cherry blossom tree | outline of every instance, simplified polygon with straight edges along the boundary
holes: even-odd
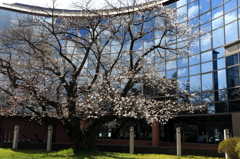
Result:
[[[66,129],[73,142],[75,152],[84,148],[93,148],[95,140],[102,125],[119,118],[127,117],[144,119],[150,124],[157,122],[164,124],[170,119],[175,117],[179,112],[184,111],[192,112],[197,109],[201,109],[203,105],[194,105],[191,101],[194,95],[185,90],[181,90],[176,79],[176,73],[169,80],[163,73],[159,71],[163,63],[174,59],[191,55],[191,44],[201,36],[203,32],[193,31],[193,26],[186,23],[179,24],[177,20],[179,16],[175,10],[164,7],[160,2],[147,2],[143,4],[128,4],[118,1],[119,5],[108,4],[104,9],[94,10],[89,8],[90,1],[81,5],[77,4],[81,11],[67,12],[56,10],[54,6],[50,11],[43,8],[32,8],[31,15],[27,14],[12,22],[0,32],[0,70],[1,78],[0,87],[2,100],[1,115],[7,116],[21,114],[32,117],[40,122],[55,125],[60,124]]]

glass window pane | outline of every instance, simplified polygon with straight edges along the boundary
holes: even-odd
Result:
[[[238,64],[238,54],[236,54],[226,57],[226,65],[227,67],[230,66]]]
[[[237,14],[236,10],[233,11],[225,15],[225,24],[230,23],[232,21],[236,20],[237,18]]]
[[[211,49],[211,35],[209,34],[207,34],[201,37],[202,38],[201,43],[201,51],[203,51]]]
[[[200,74],[200,65],[194,65],[196,66],[192,66],[188,69],[190,70],[190,75]]]
[[[229,111],[232,112],[239,112],[240,110],[240,103],[239,105],[240,101],[230,101],[229,104]]]
[[[213,44],[213,48],[214,48],[224,45],[224,32],[223,28],[220,28],[212,32]]]
[[[179,78],[178,81],[178,88],[181,90],[188,90],[189,92],[189,81],[188,77],[184,77],[186,78]]]
[[[228,112],[228,107],[226,102],[223,102],[219,103],[215,103],[215,109],[216,113],[221,113]]]
[[[206,105],[206,109],[202,112],[205,114],[214,114],[215,112],[215,108],[213,103],[209,103]],[[208,128],[209,128],[209,127],[208,126]],[[213,135],[212,134],[212,136],[213,136]]]
[[[171,71],[166,71],[166,78],[170,79],[173,78],[177,78],[177,74],[176,70],[169,70]]]
[[[226,90],[219,90],[221,91],[216,91],[215,94],[215,101],[226,101],[227,99],[227,94]]]
[[[196,25],[194,26],[198,25],[199,21],[199,17],[196,17],[196,18],[189,20],[189,23],[192,25]]]
[[[203,25],[200,26],[200,30],[203,30],[203,28],[205,33],[206,33],[210,31],[211,31],[211,23],[210,22]]]
[[[220,5],[220,3],[221,5],[223,1],[221,0],[212,0],[212,8],[214,8]]]
[[[208,12],[200,16],[200,24],[202,24],[207,22],[211,20],[211,12]]]
[[[183,59],[178,59],[178,67],[184,67],[188,66],[188,58],[181,58]]]
[[[172,69],[176,68],[176,60],[172,60],[174,61],[167,61],[166,64],[166,69],[169,70],[167,69]]]
[[[201,64],[201,67],[202,73],[209,72],[213,70],[212,66],[212,62],[213,61]]]
[[[177,11],[180,15],[179,17],[178,15],[178,22],[180,23],[186,20],[184,19],[187,15],[187,8],[185,5],[184,7],[178,8]]]
[[[210,74],[203,74],[202,77],[202,91],[212,90],[213,89],[212,80],[212,73],[208,73]]]
[[[214,72],[214,84],[215,90],[221,89],[225,89],[226,87],[226,70],[224,69],[225,70],[221,70]]]
[[[223,26],[223,17],[222,16],[212,21],[212,28],[213,30],[219,27]]]
[[[194,17],[198,16],[198,9],[199,11],[198,7],[199,9],[198,5],[198,1],[196,1],[194,2],[189,4],[188,7],[188,18],[190,19]]]
[[[205,12],[209,10],[210,9],[210,5],[209,0],[200,0],[200,14]]]
[[[178,69],[178,77],[181,77],[188,76],[188,68],[181,68],[183,69]]]
[[[225,56],[225,51],[223,47],[216,49],[213,50],[213,59],[215,59]]]
[[[199,54],[197,55],[192,56],[188,59],[190,60],[190,65],[192,65],[200,63],[200,55]]]
[[[191,76],[190,79],[190,91],[191,93],[196,92],[200,92],[201,90],[201,82],[200,75],[196,75],[198,76]]]
[[[239,85],[239,71],[238,66],[233,67],[229,68],[227,70],[227,85],[228,89],[230,87],[234,87]]]
[[[230,0],[230,1],[224,4],[224,13],[226,13],[231,10],[235,8],[236,8],[237,4],[236,6],[236,0]]]
[[[204,62],[212,60],[212,51],[207,51],[209,52],[202,53],[201,56],[201,62]]]
[[[225,68],[225,58],[221,58],[221,59],[213,61],[213,69],[216,70],[220,69]]]
[[[223,7],[221,6],[213,10],[212,11],[212,19],[216,18],[222,15],[223,15]]]
[[[177,8],[181,6],[186,5],[187,1],[188,0],[180,0],[178,1],[177,2]]]
[[[228,100],[239,100],[240,99],[240,95],[237,91],[239,90],[239,88],[235,88],[233,89],[229,89],[228,92]]]
[[[238,39],[238,34],[237,23],[236,21],[232,23],[227,25],[225,28],[225,34],[226,40],[226,44],[230,43]]]

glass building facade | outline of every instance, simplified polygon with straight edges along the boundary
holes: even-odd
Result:
[[[206,34],[193,44],[191,48],[192,56],[186,57],[180,57],[174,56],[166,52],[166,60],[152,61],[156,66],[160,74],[169,79],[176,78],[181,83],[185,83],[185,85],[178,86],[197,95],[197,99],[190,102],[195,102],[202,104],[208,101],[207,108],[203,111],[198,111],[191,115],[182,113],[177,118],[172,120],[166,125],[161,127],[161,140],[168,141],[174,140],[174,128],[178,126],[182,127],[185,142],[198,142],[217,143],[223,139],[223,129],[230,129],[231,134],[235,136],[240,136],[239,128],[234,125],[239,122],[240,110],[240,94],[236,92],[240,84],[239,78],[240,44],[240,0],[181,0],[167,4],[167,7],[176,9],[179,13],[188,18],[179,18],[178,23],[188,23],[195,26],[194,30],[199,30],[203,29]],[[7,25],[22,16],[32,16],[0,7],[0,24],[0,30],[3,25]],[[159,41],[157,31],[151,35],[142,39],[134,45],[134,51],[139,52],[149,48],[153,44]],[[117,42],[112,41],[109,47],[109,54],[106,54],[106,61],[115,55],[113,50],[118,50],[118,46]],[[108,33],[102,35],[99,43],[104,42],[104,38]],[[183,39],[178,39],[175,45],[181,45]],[[91,61],[89,61],[87,68],[92,69]],[[71,44],[67,44],[67,49],[71,48]],[[156,25],[153,23],[147,25]]]

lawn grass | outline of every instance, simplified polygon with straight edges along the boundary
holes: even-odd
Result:
[[[101,152],[93,150],[94,151],[86,151],[80,152],[78,156],[75,156],[72,149],[68,149],[55,152],[47,152],[44,150],[14,150],[10,149],[0,148],[0,159],[221,159],[219,158],[210,157],[192,156],[180,156],[182,157],[172,155],[168,155],[150,154],[130,154],[126,153],[106,152]]]

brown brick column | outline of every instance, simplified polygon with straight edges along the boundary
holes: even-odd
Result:
[[[158,122],[154,122],[152,126],[152,147],[158,147],[160,142],[160,130],[159,123]]]

